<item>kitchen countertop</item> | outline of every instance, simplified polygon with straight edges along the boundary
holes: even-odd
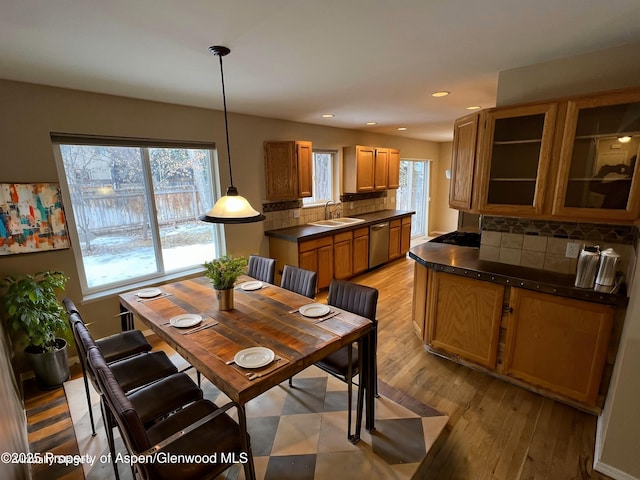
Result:
[[[435,270],[497,283],[560,296],[617,306],[624,306],[628,303],[624,284],[617,294],[598,292],[592,289],[578,288],[574,286],[575,275],[558,273],[537,269],[482,260],[479,257],[479,249],[475,248],[427,242],[410,249],[409,256],[421,265]]]
[[[307,224],[280,229],[272,230],[268,230],[264,232],[266,236],[278,238],[289,241],[296,242],[300,240],[307,240],[324,236],[331,235],[338,232],[342,232],[364,227],[375,223],[413,215],[416,211],[390,210],[382,210],[380,211],[358,215],[349,218],[359,218],[365,220],[362,222],[337,228],[328,228],[310,225]]]

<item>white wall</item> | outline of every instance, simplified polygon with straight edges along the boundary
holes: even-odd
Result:
[[[445,171],[451,168],[452,146],[452,142],[440,143],[439,162],[432,162],[430,173],[430,196],[431,200],[429,214],[429,235],[435,235],[456,230],[458,218],[458,211],[454,209],[449,208],[449,194],[450,182],[445,176]]]
[[[638,444],[640,432],[640,316],[640,280],[636,277],[636,281],[629,288],[630,303],[628,307],[618,355],[603,415],[599,418],[596,443],[595,462],[596,469],[617,479],[624,480],[640,479],[640,459]],[[506,105],[616,89],[640,85],[640,43],[502,72],[499,76],[497,105]],[[640,259],[635,270],[640,267]]]

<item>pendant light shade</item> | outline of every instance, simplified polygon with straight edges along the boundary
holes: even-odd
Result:
[[[259,222],[264,220],[265,216],[256,211],[245,198],[239,195],[237,190],[233,184],[233,180],[230,151],[228,121],[222,57],[230,53],[230,49],[223,46],[212,46],[208,49],[212,54],[219,57],[222,87],[225,125],[230,184],[225,195],[217,201],[211,210],[199,217],[201,221],[212,223],[230,224]]]

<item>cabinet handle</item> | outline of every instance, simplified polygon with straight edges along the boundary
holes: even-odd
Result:
[[[509,304],[505,303],[503,306],[503,312],[506,313],[513,313],[513,306],[512,308]]]

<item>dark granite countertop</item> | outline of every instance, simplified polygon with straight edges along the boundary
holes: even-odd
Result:
[[[575,275],[563,274],[537,269],[481,260],[478,248],[465,247],[428,242],[411,248],[409,256],[423,266],[436,270],[486,281],[572,298],[617,306],[625,306],[628,302],[624,287],[616,294],[599,292],[592,289],[575,288],[574,283]]]
[[[416,211],[390,210],[383,210],[375,212],[352,216],[352,218],[361,218],[365,221],[343,227],[335,228],[330,228],[308,225],[302,225],[279,229],[265,231],[265,235],[289,241],[296,242],[302,240],[308,240],[364,227],[375,223],[413,215]]]

